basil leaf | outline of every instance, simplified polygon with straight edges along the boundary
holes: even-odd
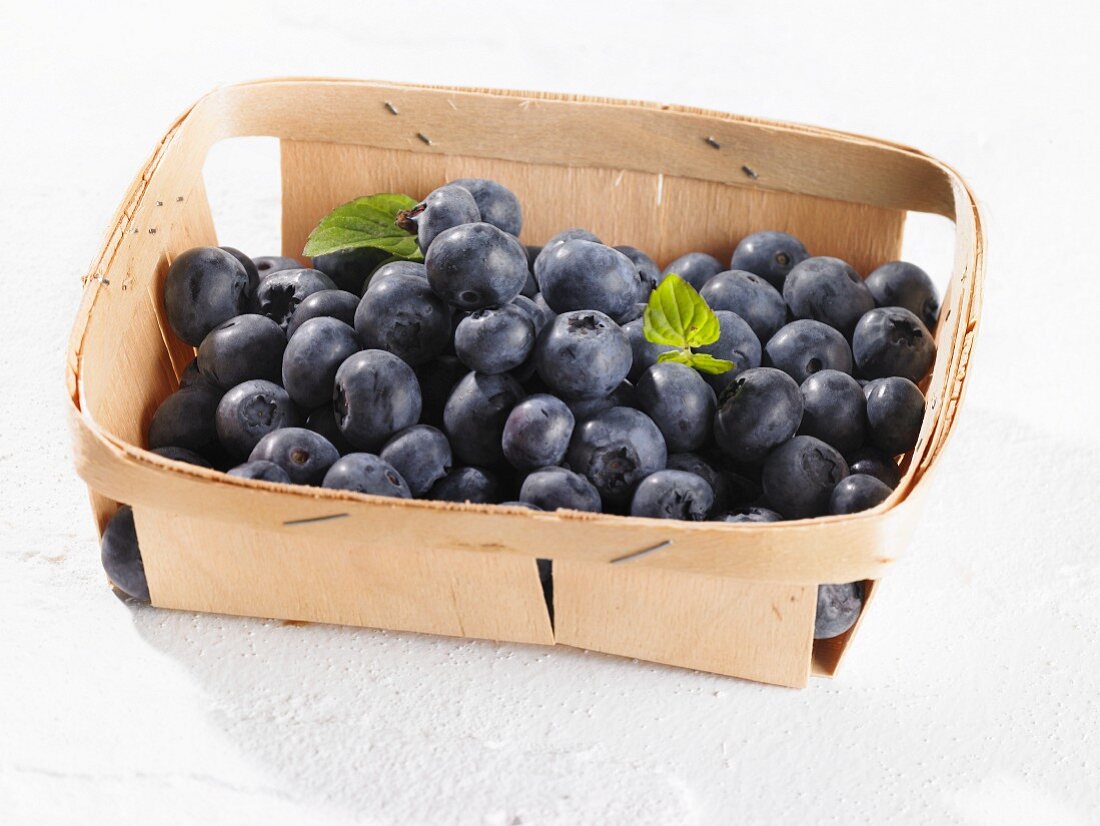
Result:
[[[646,339],[653,343],[682,348],[704,346],[717,341],[720,331],[717,317],[698,293],[690,284],[675,274],[668,274],[651,294],[643,315],[643,333]]]
[[[422,254],[418,246],[416,234],[405,230],[396,223],[399,213],[413,208],[418,203],[407,195],[383,193],[359,198],[336,208],[322,219],[310,234],[303,252],[305,256],[313,257],[338,252],[370,247],[383,250],[402,260],[422,260]]]

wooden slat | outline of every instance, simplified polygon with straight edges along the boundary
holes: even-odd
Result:
[[[652,254],[662,266],[687,251],[705,251],[727,262],[737,242],[748,233],[766,227],[794,233],[816,253],[841,256],[866,275],[873,268],[900,255],[904,211],[735,185],[626,170],[528,163],[463,156],[447,156],[355,145],[282,141],[282,184],[286,208],[283,214],[283,254],[300,256],[310,230],[335,206],[365,194],[399,191],[419,198],[449,180],[461,177],[485,177],[500,181],[514,191],[526,208],[522,239],[539,245],[561,230],[579,225],[596,233],[605,243],[634,245]]]
[[[469,637],[552,644],[553,637],[534,559],[420,549],[393,544],[383,548],[364,548],[349,537],[344,543],[319,545],[307,524],[264,533],[248,527],[211,522],[160,509],[137,507],[135,519],[153,603],[162,607],[291,620],[333,623]]]
[[[809,678],[816,591],[814,586],[750,582],[641,568],[554,561],[555,632],[558,643],[794,687],[803,687]]]

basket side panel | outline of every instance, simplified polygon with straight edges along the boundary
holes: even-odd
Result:
[[[153,603],[162,607],[291,620],[331,623],[489,639],[548,644],[554,643],[534,558],[409,548],[365,548],[350,534],[342,542],[324,541],[322,550],[307,524],[263,532],[249,526],[209,521],[154,508],[137,507],[135,517]]]
[[[83,346],[80,380],[84,410],[103,428],[133,444],[144,444],[148,425],[159,403],[177,388],[180,374],[194,355],[194,350],[175,336],[165,318],[162,298],[164,280],[173,257],[181,251],[200,244],[217,244],[206,195],[200,181],[166,209],[164,199],[146,199],[147,210],[135,216],[125,230],[135,239],[120,246],[121,253],[110,259],[99,276],[96,310],[88,319]],[[92,505],[101,530],[115,507],[110,500],[92,491]]]
[[[523,241],[537,245],[564,228],[578,226],[589,228],[608,244],[631,244],[646,250],[663,265],[678,255],[695,250],[708,252],[726,262],[739,239],[755,229],[781,229],[798,235],[815,253],[842,256],[863,273],[899,255],[905,212],[897,210],[790,193],[620,169],[527,163],[459,155],[446,155],[357,145],[282,140],[281,146],[283,186],[283,253],[299,257],[307,236],[319,219],[335,206],[362,195],[378,192],[402,192],[418,198],[449,180],[461,177],[487,177],[501,181],[515,192],[526,208]]]
[[[815,586],[750,582],[669,571],[554,560],[553,570],[556,641],[567,645],[786,686],[803,688],[809,679],[816,594]]]

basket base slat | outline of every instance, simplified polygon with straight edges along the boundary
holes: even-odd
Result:
[[[752,582],[638,567],[601,565],[554,560],[555,634],[561,644],[792,687],[804,687],[809,680],[816,595],[815,586]]]
[[[135,506],[135,519],[154,606],[288,620],[330,623],[549,645],[554,641],[534,559],[499,554],[394,548],[365,548],[352,542],[317,553],[316,540],[306,524],[268,532],[223,523],[214,523],[151,508]]]

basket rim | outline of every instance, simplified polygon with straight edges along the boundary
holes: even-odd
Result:
[[[89,464],[81,459],[81,453],[133,465],[168,478],[220,485],[222,490],[265,490],[308,507],[316,503],[345,503],[446,513],[494,514],[539,521],[582,522],[587,525],[646,526],[683,535],[720,532],[730,536],[774,536],[814,530],[816,535],[845,526],[885,524],[882,520],[913,509],[903,508],[942,449],[945,438],[952,430],[971,348],[961,344],[941,356],[958,363],[946,373],[952,409],[946,403],[932,413],[933,422],[921,454],[915,452],[900,484],[884,502],[862,513],[766,523],[680,522],[610,514],[593,514],[569,511],[540,512],[497,505],[395,499],[351,492],[248,480],[170,460],[118,438],[101,427],[81,403],[84,397],[82,366],[84,335],[101,285],[96,277],[119,249],[131,216],[146,194],[158,164],[184,124],[204,105],[218,104],[219,96],[231,90],[300,85],[406,90],[431,90],[463,95],[528,98],[580,106],[598,106],[691,114],[772,130],[837,140],[899,152],[930,165],[943,173],[974,224],[973,248],[970,252],[970,291],[965,332],[970,339],[978,324],[984,276],[984,246],[980,208],[969,187],[953,168],[913,147],[878,138],[820,127],[655,102],[540,92],[428,85],[334,78],[287,77],[263,79],[216,87],[187,108],[172,124],[141,167],[110,224],[103,245],[84,280],[85,292],[73,331],[66,368],[71,421],[78,446],[78,470],[88,479]],[[964,325],[960,312],[954,330]],[[958,225],[959,215],[945,215]]]

